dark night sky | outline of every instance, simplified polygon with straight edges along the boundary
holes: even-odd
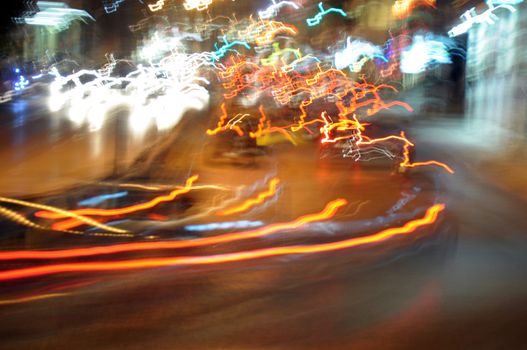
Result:
[[[27,0],[9,0],[2,3],[2,8],[0,12],[0,26],[2,33],[10,27],[12,23],[12,18],[19,16],[26,8],[25,4],[29,1]]]

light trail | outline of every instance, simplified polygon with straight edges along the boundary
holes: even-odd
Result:
[[[347,119],[341,120],[337,122],[333,122],[324,110],[321,114],[324,124],[320,129],[321,133],[325,136],[321,140],[321,144],[328,143],[335,143],[342,140],[354,138],[358,137],[360,131],[363,127],[358,121],[357,119],[351,120]],[[338,136],[332,137],[330,133],[334,130],[342,132],[346,131],[350,131],[352,132],[343,136]]]
[[[334,60],[335,67],[338,69],[343,69],[348,67],[354,72],[359,72],[367,61],[378,57],[386,62],[388,61],[384,55],[381,47],[375,45],[370,42],[357,39],[352,41],[351,37],[347,37],[346,46],[345,48],[335,53]]]
[[[255,206],[263,203],[267,199],[275,195],[277,190],[277,187],[280,181],[277,177],[270,179],[267,191],[259,193],[257,197],[246,200],[246,201],[238,206],[230,208],[221,211],[216,215],[225,216],[235,214],[242,213]]]
[[[314,254],[341,250],[359,246],[382,242],[394,237],[408,235],[420,228],[430,225],[436,221],[439,215],[445,208],[445,204],[436,204],[428,209],[423,217],[409,221],[402,226],[389,228],[368,236],[352,238],[335,242],[302,246],[285,246],[232,253],[203,256],[187,256],[163,258],[141,259],[133,260],[59,264],[10,270],[0,272],[0,281],[8,281],[27,278],[32,278],[50,275],[77,272],[90,272],[121,271],[176,266],[206,265],[251,260],[277,256],[307,254]]]
[[[244,134],[243,130],[237,125],[240,122],[246,117],[250,114],[238,114],[232,118],[227,122],[225,122],[228,116],[226,108],[225,103],[222,103],[220,107],[222,111],[222,115],[220,116],[219,120],[215,129],[207,129],[206,134],[210,136],[215,135],[222,131],[231,130],[235,131],[239,136],[243,136]]]
[[[254,139],[257,139],[261,137],[266,134],[277,133],[281,134],[290,142],[296,147],[297,143],[287,130],[284,130],[288,127],[280,128],[282,127],[272,127],[269,121],[266,116],[262,105],[258,108],[261,115],[258,126],[257,130],[254,132],[249,132],[249,136]]]
[[[150,11],[155,12],[159,11],[163,8],[165,4],[165,0],[158,0],[157,2],[153,4],[149,4],[148,7]]]
[[[299,5],[292,1],[280,1],[279,3],[275,2],[278,0],[272,0],[272,4],[266,9],[261,11],[258,11],[258,16],[262,19],[269,19],[275,17],[283,6],[288,6],[296,10],[300,8]]]
[[[455,37],[463,34],[467,32],[476,24],[480,24],[485,23],[488,25],[493,25],[499,18],[493,13],[500,8],[507,9],[511,14],[517,11],[512,5],[516,3],[520,3],[524,1],[515,2],[499,1],[487,0],[486,2],[488,9],[481,14],[477,14],[475,6],[463,13],[460,18],[464,21],[462,23],[452,28],[447,34],[451,37]]]
[[[87,11],[69,8],[69,5],[63,2],[41,1],[37,1],[36,4],[35,12],[31,11],[26,12],[24,17],[20,18],[14,18],[14,21],[18,23],[24,23],[29,25],[49,27],[58,31],[67,30],[76,19],[86,23],[86,18],[95,22],[95,18],[90,15]]]
[[[417,74],[422,72],[429,68],[442,64],[451,64],[452,62],[451,55],[449,51],[453,46],[453,42],[449,44],[449,40],[439,36],[425,35],[415,35],[412,44],[406,48],[401,53],[400,68],[402,73],[411,74]]]
[[[175,188],[181,189],[185,187],[162,184],[155,184],[147,185],[143,184],[127,183],[121,183],[117,184],[113,183],[98,183],[103,185],[112,186],[116,186],[126,188],[132,188],[147,191],[152,191],[154,192],[163,191]],[[201,190],[208,189],[222,191],[232,191],[228,187],[216,185],[200,185],[198,186],[193,186],[191,190]]]
[[[106,1],[103,3],[104,11],[108,14],[116,12],[120,6],[125,0],[116,0],[112,1]]]
[[[422,162],[410,162],[409,157],[409,150],[410,144],[406,143],[405,142],[403,155],[404,157],[403,161],[399,164],[402,167],[410,168],[433,165],[438,166],[442,168],[448,172],[448,173],[453,174],[455,173],[453,169],[446,164],[435,160],[426,161]],[[401,131],[401,137],[405,138],[405,133]]]
[[[280,33],[287,34],[296,35],[298,32],[297,28],[291,25],[288,25],[281,22],[275,21],[269,21],[268,25],[268,29],[267,29],[260,35],[255,38],[256,43],[261,46],[267,45],[272,43],[274,38]]]
[[[13,299],[4,300],[0,300],[0,306],[5,305],[9,305],[26,303],[36,301],[54,298],[67,296],[71,294],[72,293],[50,293],[46,294],[32,296]]]
[[[151,250],[172,249],[206,246],[266,236],[285,230],[294,230],[305,226],[310,223],[331,219],[341,207],[347,205],[346,199],[338,199],[329,202],[321,212],[302,216],[293,221],[274,224],[250,231],[237,232],[216,236],[184,241],[173,241],[145,242],[121,244],[105,246],[69,249],[63,250],[39,251],[22,251],[0,252],[0,261],[27,259],[57,259],[103,255],[127,252]]]
[[[342,9],[336,8],[332,8],[324,9],[323,2],[320,2],[318,5],[319,9],[319,13],[317,14],[312,18],[305,19],[309,27],[310,26],[315,26],[319,24],[326,15],[332,12],[337,13],[344,17],[347,17],[347,14]]]
[[[36,223],[28,219],[21,214],[7,208],[0,206],[0,215],[4,216],[7,219],[16,223],[33,229],[42,230],[48,231],[53,229]],[[96,236],[109,237],[134,237],[134,234],[120,233],[104,233],[92,232],[88,233],[80,231],[68,230],[53,230],[57,231],[70,234],[79,235]]]
[[[41,209],[56,214],[61,216],[59,217],[66,217],[73,218],[88,225],[101,228],[110,232],[119,233],[128,233],[128,231],[122,229],[116,228],[102,224],[90,218],[82,216],[72,212],[51,206],[35,203],[20,200],[4,197],[0,197],[0,202],[5,202],[37,209]]]
[[[186,0],[183,4],[184,8],[188,11],[193,10],[202,11],[207,9],[213,2],[213,0]]]
[[[251,46],[245,42],[239,40],[235,40],[231,42],[230,43],[225,35],[223,38],[224,44],[223,46],[218,48],[217,44],[215,44],[215,46],[217,50],[215,52],[211,53],[212,55],[213,60],[218,60],[225,56],[228,51],[231,51],[238,52],[232,48],[236,45],[241,46],[242,46],[249,50],[251,49]]]
[[[274,51],[269,57],[261,59],[261,62],[262,66],[271,66],[275,64],[281,59],[289,53],[293,54],[295,56],[295,60],[301,58],[302,56],[299,49],[285,48],[284,49],[280,48],[280,43],[275,41],[272,45],[273,51]]]
[[[87,208],[68,211],[63,213],[40,211],[34,214],[39,218],[52,219],[59,219],[72,215],[68,215],[65,213],[79,215],[102,216],[109,216],[122,215],[144,210],[152,208],[161,203],[172,201],[177,197],[183,194],[185,194],[191,191],[193,183],[198,179],[197,174],[187,179],[185,187],[175,190],[166,195],[159,196],[147,202],[126,207],[110,209],[91,208]],[[64,226],[71,226],[71,222],[69,225],[57,225],[57,228],[69,228]],[[81,223],[75,222],[77,224]]]
[[[96,196],[86,199],[82,200],[78,202],[78,205],[83,206],[95,206],[109,200],[122,198],[128,196],[128,192],[127,191],[124,191],[120,192],[108,194],[105,194]]]
[[[188,225],[183,228],[187,231],[196,232],[203,232],[217,230],[223,230],[236,228],[237,229],[252,228],[262,226],[265,224],[261,221],[256,221],[240,220],[242,221],[228,222],[223,222],[204,224]]]

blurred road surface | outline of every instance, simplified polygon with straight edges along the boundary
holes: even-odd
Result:
[[[356,212],[342,213],[326,225],[314,225],[295,233],[292,237],[281,235],[256,242],[257,246],[324,241],[354,235],[342,222],[350,214],[355,221],[385,217],[402,198],[413,193],[414,199],[404,204],[402,212],[411,212],[440,199],[448,204],[449,213],[441,232],[425,231],[417,241],[397,240],[344,251],[309,256],[273,258],[198,267],[174,267],[126,272],[66,274],[0,284],[0,335],[3,349],[112,349],[120,347],[127,349],[297,349],[519,349],[523,347],[524,324],[527,319],[527,222],[524,199],[485,181],[464,153],[455,151],[456,145],[435,144],[416,128],[417,159],[437,158],[452,165],[458,171],[451,177],[436,171],[426,171],[404,177],[383,169],[353,166],[342,161],[320,160],[312,144],[301,148],[279,145],[247,167],[214,164],[207,155],[207,138],[203,132],[213,115],[199,115],[197,123],[181,123],[178,137],[154,159],[143,159],[133,172],[133,179],[143,178],[180,184],[189,173],[199,173],[201,182],[227,185],[250,184],[270,176],[280,176],[283,186],[277,199],[262,211],[240,216],[248,220],[263,220],[265,224],[287,221],[300,215],[319,211],[328,200],[341,196],[356,204]],[[20,177],[25,158],[34,163],[27,170],[33,177],[35,169],[43,172],[42,182],[63,176],[64,167],[73,173],[88,173],[83,182],[95,179],[105,173],[96,164],[113,164],[111,159],[99,158],[105,151],[97,151],[89,133],[78,135],[69,123],[55,120],[44,114],[29,113],[26,122],[16,125],[10,120],[2,129],[2,154],[9,176]],[[52,239],[23,239],[13,244],[33,248],[50,248],[62,245],[65,237],[57,235]],[[190,255],[224,252],[220,246],[184,250],[179,254]],[[38,150],[50,146],[60,147],[58,153],[39,161]],[[192,206],[185,214],[202,211],[203,197],[190,197]],[[30,266],[31,261],[5,262],[3,268]],[[133,253],[126,257],[163,256],[160,251]],[[255,249],[254,243],[239,242],[228,249]],[[181,230],[164,226],[157,234],[181,234]],[[94,244],[81,238],[68,238],[68,245]],[[81,155],[95,162],[78,165]],[[72,184],[83,176],[71,176]],[[204,217],[203,222],[213,221],[215,217]]]

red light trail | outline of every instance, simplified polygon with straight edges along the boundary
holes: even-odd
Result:
[[[291,222],[279,223],[266,226],[259,229],[232,233],[210,237],[184,241],[172,241],[146,242],[122,244],[106,246],[46,251],[22,251],[0,252],[0,260],[33,259],[52,259],[80,257],[136,251],[164,249],[171,249],[195,247],[224,243],[270,235],[281,231],[298,229],[310,223],[330,219],[336,214],[338,209],[348,204],[345,199],[338,199],[328,203],[320,213],[304,215]]]
[[[199,178],[195,175],[186,180],[185,187],[176,189],[167,195],[158,196],[147,202],[126,207],[111,209],[87,208],[68,211],[68,213],[79,215],[104,216],[111,216],[127,214],[152,208],[163,202],[168,202],[173,200],[180,195],[185,194],[191,191],[193,183]],[[60,222],[58,222],[52,225],[52,229],[64,230],[81,225],[83,223],[76,219],[71,219]],[[52,219],[58,219],[68,217],[67,213],[61,213],[45,211],[40,211],[34,214],[39,218]]]
[[[9,270],[0,272],[0,281],[7,281],[28,278],[32,278],[63,273],[82,272],[120,271],[175,266],[186,266],[216,264],[249,260],[278,256],[304,254],[311,254],[336,251],[369,244],[378,243],[394,237],[408,235],[420,228],[434,223],[445,208],[444,204],[436,204],[428,209],[423,217],[409,221],[402,226],[389,228],[367,236],[352,238],[335,242],[302,246],[287,246],[253,250],[233,253],[202,256],[187,256],[117,261],[111,261],[59,264]]]

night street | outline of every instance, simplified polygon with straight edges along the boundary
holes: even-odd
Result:
[[[0,95],[0,208],[0,349],[524,349],[524,325],[527,320],[527,125],[524,58],[513,50],[493,56],[493,46],[481,38],[499,26],[514,33],[525,29],[527,7],[520,1],[459,1],[452,5],[439,1],[276,1],[108,1],[93,3],[82,0],[13,5],[5,22]]]

